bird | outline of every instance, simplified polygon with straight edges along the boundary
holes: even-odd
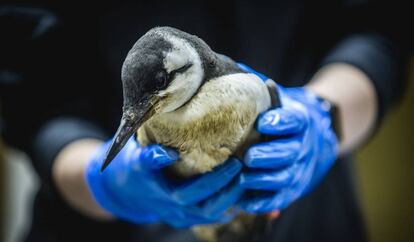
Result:
[[[123,110],[120,124],[102,166],[101,171],[106,168],[134,133],[140,145],[160,144],[177,149],[181,158],[168,169],[177,176],[186,178],[208,172],[222,164],[231,156],[242,157],[244,151],[250,144],[259,141],[261,136],[254,129],[255,120],[259,114],[278,104],[276,85],[272,79],[264,81],[256,75],[244,71],[237,63],[227,56],[214,52],[201,38],[172,27],[156,27],[151,29],[136,41],[128,53],[122,66],[121,77],[123,89]],[[251,230],[252,222],[256,216],[244,215],[243,219],[236,218],[227,225],[208,225],[198,226],[193,230],[202,241],[219,242],[226,238],[245,237],[244,233]]]

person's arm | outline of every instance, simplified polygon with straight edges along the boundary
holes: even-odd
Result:
[[[374,127],[376,121],[378,109],[377,104],[377,97],[375,92],[375,88],[367,75],[362,71],[353,65],[342,63],[336,63],[324,66],[315,74],[311,82],[305,87],[311,92],[328,100],[337,106],[338,110],[338,117],[340,137],[340,154],[348,152],[356,148],[369,137]]]
[[[103,143],[98,139],[82,138],[69,143],[60,150],[52,163],[53,180],[57,190],[68,204],[77,211],[89,217],[101,220],[106,220],[115,217],[137,224],[160,222],[164,222],[176,227],[185,227],[200,224],[223,222],[227,221],[233,217],[237,211],[231,212],[226,212],[240,197],[243,189],[231,182],[239,173],[241,169],[241,164],[238,160],[230,159],[224,164],[213,171],[193,179],[179,183],[173,183],[166,177],[160,175],[160,169],[170,165],[178,159],[178,155],[174,150],[156,145],[141,147],[132,137],[111,164],[104,172],[100,170],[111,141]]]
[[[393,38],[371,32],[367,33],[352,34],[341,41],[329,52],[322,62],[321,67],[316,73],[306,87],[310,91],[334,103],[338,108],[338,119],[340,136],[340,154],[351,151],[357,148],[369,138],[380,125],[385,115],[394,104],[399,101],[402,96],[406,83],[407,56],[410,54],[407,48],[404,52],[404,47],[398,38]]]
[[[241,186],[246,189],[259,190],[266,190],[273,193],[264,198],[245,198],[240,203],[241,207],[250,213],[266,212],[284,209],[296,200],[311,192],[321,181],[334,164],[337,157],[360,146],[380,123],[384,115],[401,96],[404,85],[403,72],[404,65],[398,63],[404,63],[395,45],[382,36],[370,34],[360,34],[347,37],[333,49],[322,63],[320,68],[307,86],[286,88],[279,85],[278,91],[281,101],[281,107],[276,107],[259,116],[257,123],[257,130],[261,133],[279,138],[252,146],[246,153],[244,159],[245,165],[255,170],[245,169],[241,176]],[[330,102],[338,107],[339,115],[336,117],[329,112],[329,106],[326,101]],[[335,129],[335,121],[339,123],[339,129]],[[261,172],[257,172],[257,168],[261,168]]]
[[[52,177],[60,193],[67,203],[82,213],[94,218],[107,220],[113,217],[109,213],[101,208],[96,202],[92,196],[86,184],[85,173],[87,165],[93,154],[103,143],[103,141],[96,139],[87,138],[85,139],[80,139],[73,142],[64,147],[58,154],[53,164],[52,171]]]

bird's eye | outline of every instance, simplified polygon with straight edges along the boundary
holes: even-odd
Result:
[[[156,81],[156,84],[159,89],[164,89],[168,84],[170,82],[173,80],[176,74],[183,73],[187,70],[192,66],[192,63],[188,63],[183,66],[168,73],[165,71],[164,70],[157,73],[155,77]]]
[[[165,88],[168,82],[169,76],[169,74],[168,73],[164,71],[161,71],[157,73],[155,77],[157,87],[160,89],[161,89]]]
[[[177,69],[173,70],[170,74],[174,75],[178,73],[183,73],[187,70],[192,66],[192,63],[188,63],[183,66]]]

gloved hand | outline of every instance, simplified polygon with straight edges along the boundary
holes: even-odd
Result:
[[[97,202],[105,209],[115,216],[137,224],[158,222],[163,221],[175,227],[187,227],[197,224],[224,223],[230,220],[235,214],[237,210],[228,210],[241,196],[242,190],[236,182],[231,182],[241,170],[241,163],[237,160],[231,159],[213,171],[183,182],[175,182],[166,178],[161,170],[178,159],[178,155],[174,150],[157,145],[152,145],[145,147],[139,147],[138,143],[131,138],[107,169],[101,173],[100,168],[107,150],[111,142],[108,142],[99,149],[88,164],[86,176],[90,190]]]
[[[252,146],[245,154],[244,161],[248,168],[241,175],[240,184],[243,188],[256,190],[255,196],[243,197],[240,203],[241,207],[245,210],[252,213],[261,213],[284,209],[296,200],[311,191],[323,178],[334,163],[337,157],[338,147],[338,141],[332,127],[333,122],[329,112],[329,103],[325,101],[301,87],[287,88],[278,85],[278,92],[281,103],[281,107],[274,108],[261,114],[257,120],[257,128],[258,132],[274,137],[272,141]],[[244,65],[240,65],[245,70],[257,75],[264,80],[268,78],[259,73]],[[262,191],[258,197],[257,191]]]

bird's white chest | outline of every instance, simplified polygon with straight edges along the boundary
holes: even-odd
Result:
[[[180,161],[176,163],[175,168],[179,173],[185,176],[206,172],[225,161],[245,139],[251,130],[257,115],[270,107],[271,102],[267,87],[256,75],[239,73],[223,76],[206,82],[192,99],[183,106],[175,111],[156,115],[146,122],[138,131],[139,142],[144,145],[156,143],[175,148],[180,151]]]

